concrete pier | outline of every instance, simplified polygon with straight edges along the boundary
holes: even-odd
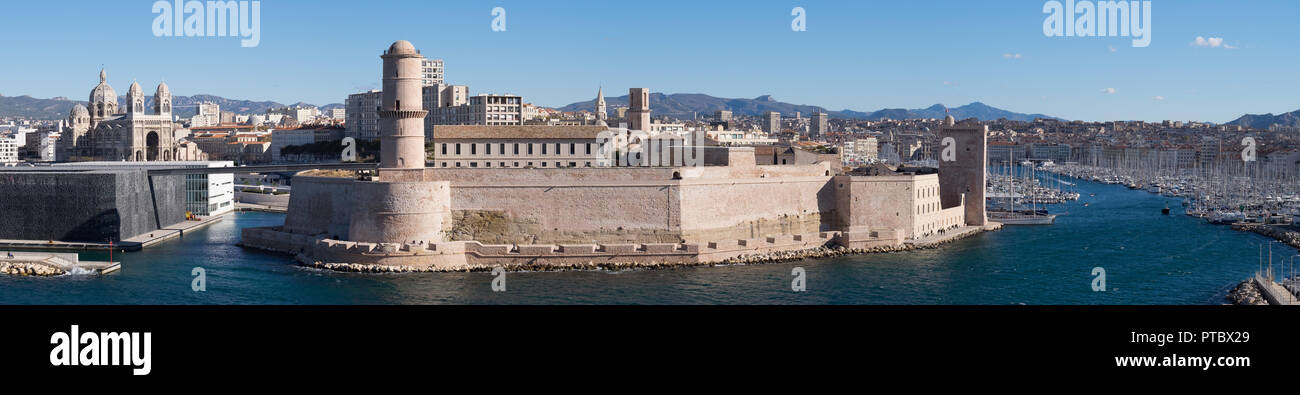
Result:
[[[234,211],[239,212],[260,212],[282,214],[288,214],[288,205],[267,205],[243,203],[236,203]]]
[[[142,247],[148,247],[169,240],[183,236],[185,232],[198,230],[223,220],[221,216],[215,217],[208,217],[198,221],[185,221],[165,227],[159,230],[139,235],[123,240],[123,244],[131,243],[138,244]]]
[[[955,240],[961,239],[988,230],[993,230],[1000,229],[1000,224],[997,226],[986,225],[978,226],[963,226],[958,228],[947,230],[943,233],[938,233],[928,236],[916,239],[907,240],[903,243],[917,247],[924,247],[942,244]]]
[[[221,221],[222,216],[205,218],[200,221],[185,221],[154,231],[142,234],[114,243],[110,246],[107,242],[100,243],[80,242],[71,242],[44,240],[20,240],[0,239],[0,251],[9,250],[76,251],[117,251],[134,252],[153,245],[182,236],[186,232],[197,230]]]
[[[1263,297],[1268,301],[1270,305],[1295,305],[1300,304],[1293,295],[1280,285],[1268,278],[1259,275],[1255,275],[1254,280]]]
[[[56,251],[106,251],[110,250],[109,244],[105,243],[72,242],[52,241],[24,240],[18,240],[0,239],[0,251],[15,250],[33,250]],[[138,244],[121,244],[115,243],[111,248],[112,250],[130,252],[139,251],[142,247]]]

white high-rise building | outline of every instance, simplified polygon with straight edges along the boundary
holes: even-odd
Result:
[[[382,97],[382,91],[378,90],[371,91],[349,95],[346,102],[345,136],[361,140],[374,140],[378,138],[379,120],[378,110]]]
[[[440,59],[429,59],[425,58],[421,60],[421,82],[424,87],[444,84],[444,61]]]
[[[14,163],[18,162],[18,150],[17,139],[14,137],[4,136],[0,136],[0,163]]]
[[[781,114],[778,112],[769,112],[765,114],[766,116],[766,120],[763,131],[770,135],[775,134],[781,132]]]
[[[191,118],[191,123],[190,127],[208,127],[220,125],[220,117],[221,113],[219,104],[211,102],[202,102],[197,105],[197,115]]]
[[[306,124],[316,120],[321,114],[319,108],[312,106],[295,106],[289,107],[271,109],[267,111],[268,115],[278,114],[277,115],[292,117],[301,124]]]
[[[514,95],[482,94],[470,97],[469,104],[471,119],[470,124],[479,125],[521,125],[523,117],[522,110],[522,97]]]
[[[880,157],[879,146],[878,140],[874,137],[868,137],[861,139],[857,139],[854,145],[854,149],[853,154],[861,160],[871,162],[877,161]]]
[[[812,117],[809,133],[809,138],[812,140],[817,140],[822,138],[829,131],[828,118],[828,114],[823,112],[815,112]]]
[[[27,140],[26,147],[20,150],[20,153],[25,152],[29,160],[48,162],[57,161],[57,142],[61,135],[61,131],[65,129],[64,122],[60,121],[55,126],[42,128],[36,132],[27,134]]]

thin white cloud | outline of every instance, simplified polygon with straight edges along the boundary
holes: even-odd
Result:
[[[1238,47],[1228,44],[1227,45],[1222,37],[1209,37],[1197,36],[1191,44],[1196,47],[1213,48],[1236,49]]]
[[[1165,97],[1163,96],[1156,96],[1152,97],[1152,99],[1157,101],[1161,101],[1165,100]]]
[[[950,81],[945,81],[944,80],[943,85],[948,86],[957,86],[958,84],[958,83]]]
[[[1105,94],[1114,94],[1117,92],[1115,88],[1103,88],[1105,89],[1101,89],[1101,92]]]
[[[1007,53],[1003,54],[1003,57],[1007,59],[1022,59],[1023,55],[1019,53],[1013,53],[1015,54],[1010,53]]]

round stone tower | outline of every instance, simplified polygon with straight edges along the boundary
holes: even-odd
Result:
[[[424,117],[428,113],[423,110],[421,75],[421,55],[408,41],[394,42],[383,55],[383,90],[379,114],[381,119],[379,134],[381,145],[379,177],[372,181],[354,181],[349,190],[342,192],[351,200],[352,212],[350,216],[348,237],[350,241],[373,243],[421,243],[442,241],[442,221],[450,212],[450,184],[446,181],[423,181],[425,153]]]
[[[385,177],[382,169],[423,169],[425,164],[424,129],[424,119],[427,113],[423,108],[421,77],[421,61],[423,57],[408,41],[403,40],[393,43],[383,55],[382,100],[379,113],[381,119],[379,134],[381,142],[380,176]],[[404,172],[396,171],[393,175]]]

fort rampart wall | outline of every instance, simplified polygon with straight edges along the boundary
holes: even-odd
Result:
[[[440,168],[423,170],[422,181],[406,174],[402,183],[305,176],[295,177],[290,212],[283,227],[244,230],[244,245],[300,254],[305,261],[455,270],[497,265],[522,266],[553,266],[624,263],[698,264],[724,261],[748,255],[836,247],[855,249],[897,248],[910,239],[929,235],[933,224],[964,223],[962,207],[940,208],[937,175],[835,176],[828,164],[756,166],[742,150],[723,166],[667,168],[475,169]]]

